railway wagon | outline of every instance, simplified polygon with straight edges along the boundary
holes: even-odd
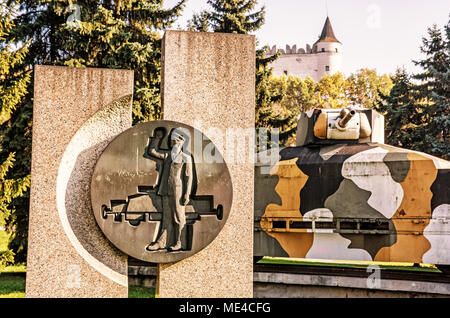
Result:
[[[427,154],[391,146],[384,144],[384,117],[375,111],[365,109],[347,108],[342,110],[330,109],[315,109],[299,115],[297,133],[297,146],[270,150],[277,153],[279,160],[274,163],[256,163],[255,168],[255,232],[254,257],[266,256],[317,259],[350,260],[423,263],[434,264],[446,269],[450,263],[450,205],[448,193],[450,162]]]

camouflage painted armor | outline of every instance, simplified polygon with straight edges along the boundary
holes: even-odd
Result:
[[[448,195],[448,176],[450,162],[422,153],[385,145],[383,141],[383,117],[372,110],[356,110],[346,122],[352,125],[346,133],[338,124],[344,117],[349,116],[349,111],[329,110],[314,110],[300,116],[297,137],[298,147],[290,147],[279,150],[279,162],[270,167],[270,174],[263,174],[262,163],[255,166],[255,256],[278,256],[317,259],[356,260],[450,264],[450,213]],[[331,129],[340,130],[331,133]]]

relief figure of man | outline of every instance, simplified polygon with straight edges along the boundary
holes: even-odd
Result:
[[[155,251],[167,248],[170,251],[180,251],[182,248],[182,241],[181,237],[182,231],[186,223],[185,208],[189,201],[192,189],[193,174],[192,157],[183,151],[183,147],[187,141],[187,137],[180,129],[174,129],[170,134],[170,152],[158,149],[160,147],[149,147],[148,154],[155,158],[163,160],[162,168],[159,179],[158,193],[162,198],[163,205],[162,222],[160,230],[157,239],[145,248],[149,251]]]

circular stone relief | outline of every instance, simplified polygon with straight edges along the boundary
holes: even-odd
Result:
[[[209,138],[196,129],[187,125],[171,121],[154,121],[136,125],[117,136],[106,148],[96,163],[91,184],[91,202],[96,221],[105,235],[118,249],[135,258],[149,262],[161,263],[178,261],[197,253],[213,241],[223,227],[228,217],[232,202],[232,186],[230,174],[221,154]]]

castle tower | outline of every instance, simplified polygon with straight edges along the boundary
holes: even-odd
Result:
[[[331,74],[342,71],[342,43],[336,39],[329,17],[327,17],[321,34],[319,39],[315,42],[312,49],[313,53],[317,54],[317,65],[319,72],[319,80],[325,73]]]
[[[319,39],[314,43],[312,47],[307,43],[306,49],[301,48],[297,49],[296,45],[292,46],[286,45],[286,49],[280,49],[281,53],[280,57],[271,64],[275,76],[285,75],[286,76],[296,76],[304,79],[309,76],[314,80],[318,81],[326,74],[333,74],[342,71],[342,43],[338,41],[334,33],[329,17],[327,17]],[[277,49],[274,45],[268,54],[271,55],[277,53]]]

